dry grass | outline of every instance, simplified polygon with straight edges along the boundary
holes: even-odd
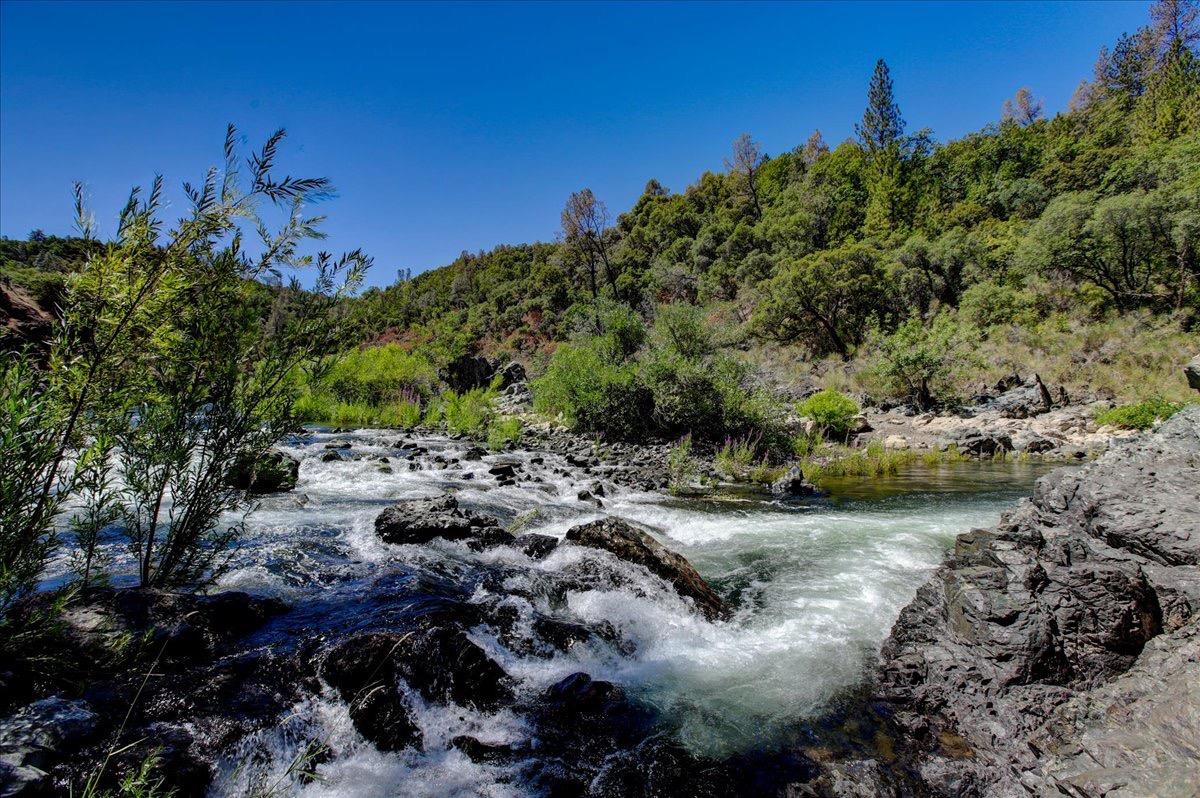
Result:
[[[981,345],[955,366],[955,382],[964,396],[1015,371],[1024,376],[1037,372],[1049,386],[1064,386],[1071,396],[1111,399],[1124,404],[1158,397],[1177,403],[1195,399],[1182,374],[1182,366],[1200,350],[1200,333],[1183,331],[1181,318],[1134,313],[1112,319],[1088,322],[1053,315],[1034,327],[1014,325],[991,328]],[[849,394],[881,395],[879,382],[873,373],[870,353],[865,351],[846,363],[836,358],[808,359],[800,346],[757,345],[745,353],[748,361],[780,386],[830,387]]]

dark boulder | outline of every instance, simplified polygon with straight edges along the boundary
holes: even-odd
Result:
[[[512,761],[520,752],[512,745],[500,743],[490,743],[481,741],[477,738],[467,735],[460,735],[450,739],[450,745],[461,752],[474,763],[506,763]]]
[[[400,678],[429,702],[447,702],[484,709],[493,709],[513,699],[506,672],[458,627],[430,623],[405,632],[383,632],[360,634],[345,641],[327,654],[322,667],[322,676],[342,694],[358,695],[365,687],[395,694],[388,702],[395,705],[404,701],[397,685]],[[403,713],[400,709],[392,708],[386,711],[398,717]]]
[[[516,468],[515,464],[509,463],[500,463],[489,468],[488,473],[502,480],[515,478],[516,474]]]
[[[1050,391],[1036,373],[1032,380],[1013,386],[986,404],[985,409],[997,411],[1001,417],[1016,419],[1029,418],[1047,412],[1053,408],[1054,404]]]
[[[1185,377],[1190,388],[1200,391],[1200,355],[1196,355],[1184,368]]]
[[[1016,435],[1012,439],[1012,444],[1015,451],[1033,454],[1042,454],[1056,449],[1060,444],[1054,439],[1031,432]]]
[[[949,445],[955,446],[959,452],[965,455],[977,457],[993,457],[1002,455],[1013,450],[1012,440],[1008,435],[1001,433],[990,433],[979,430],[966,430],[952,438]]]
[[[511,544],[532,559],[537,560],[543,559],[555,550],[558,544],[558,539],[552,536],[538,533],[527,533],[516,537]]]
[[[496,369],[495,374],[500,376],[500,382],[499,386],[501,390],[506,389],[510,387],[524,382],[527,376],[525,368],[519,363],[512,361]]]
[[[446,495],[434,498],[403,500],[384,510],[375,520],[375,529],[380,538],[389,543],[402,544],[423,544],[440,537],[449,540],[459,540],[485,537],[484,531],[499,526],[495,518],[462,510],[453,496]]]
[[[619,686],[607,681],[592,679],[587,673],[577,672],[566,677],[547,689],[542,698],[544,711],[566,718],[577,719],[611,714],[614,710],[623,712],[628,698]]]
[[[724,602],[684,557],[668,549],[648,534],[619,519],[607,518],[571,528],[566,535],[566,541],[579,545],[608,551],[620,559],[646,568],[652,573],[669,582],[681,596],[692,599],[699,611],[709,620],[728,617],[729,612]]]
[[[451,361],[439,372],[439,376],[453,392],[460,393],[479,388],[488,387],[495,373],[495,365],[486,358],[481,356],[468,354],[460,356]]]
[[[360,635],[346,641],[328,653],[322,665],[322,676],[348,705],[351,720],[362,735],[383,751],[397,751],[409,747],[421,747],[422,733],[414,721],[411,708],[398,683],[406,669],[401,659],[406,641],[404,636],[380,633]]]
[[[512,544],[516,537],[500,527],[491,526],[484,528],[466,542],[468,547],[475,551],[481,551],[499,546]]]
[[[257,457],[238,457],[227,476],[229,486],[255,494],[265,494],[292,490],[298,482],[299,461],[290,455],[277,449],[272,449]]]
[[[789,498],[821,496],[825,493],[805,479],[799,466],[793,466],[783,475],[771,483],[770,490],[774,496],[782,498]]]

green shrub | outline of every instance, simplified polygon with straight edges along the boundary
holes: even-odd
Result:
[[[522,426],[518,418],[507,417],[493,419],[488,428],[487,442],[489,447],[494,450],[499,450],[510,444],[518,444],[521,438]]]
[[[494,412],[492,406],[494,394],[490,389],[477,388],[460,394],[451,391],[443,392],[441,414],[447,430],[453,434],[463,434],[475,437],[481,437],[485,434]]]
[[[382,427],[410,429],[416,426],[420,423],[422,413],[420,405],[415,402],[400,400],[376,408],[376,423]]]
[[[987,281],[983,281],[968,287],[961,296],[959,306],[959,316],[965,321],[981,328],[1016,323],[1029,320],[1031,304],[1031,296],[1009,285]]]
[[[927,327],[919,318],[913,317],[900,324],[892,334],[875,338],[880,357],[874,368],[889,396],[914,403],[918,408],[925,410],[940,404],[949,404],[957,401],[956,390],[955,368],[973,359],[968,354],[971,331],[960,327],[951,317],[942,314]]]
[[[685,435],[669,450],[667,461],[669,483],[668,490],[673,494],[682,492],[693,480],[697,473],[697,467],[692,455],[692,440],[690,435]]]
[[[1182,404],[1170,402],[1158,397],[1141,402],[1118,406],[1100,413],[1096,417],[1097,424],[1104,426],[1114,426],[1128,429],[1143,430],[1149,429],[1158,422],[1168,419],[1182,408]]]
[[[338,400],[346,402],[359,402],[376,405],[401,399],[411,401],[429,394],[436,379],[436,373],[431,363],[423,357],[409,353],[397,344],[387,344],[382,346],[352,350],[340,356],[320,381],[321,387],[331,392]]]
[[[342,402],[327,393],[310,391],[301,395],[295,404],[295,413],[301,421],[351,427],[371,427],[407,429],[417,426],[421,420],[421,408],[418,402],[402,400],[375,405],[359,402]]]
[[[803,400],[797,407],[798,414],[813,420],[825,437],[844,440],[848,435],[852,421],[859,412],[859,405],[848,397],[831,388],[827,388]]]
[[[739,438],[727,438],[724,444],[714,457],[714,465],[717,470],[728,478],[738,480],[746,478],[758,454],[759,444],[759,438],[751,436],[746,436]]]
[[[755,436],[764,451],[774,452],[788,448],[783,423],[783,407],[765,391],[752,391],[745,387],[748,370],[742,363],[717,350],[712,328],[699,308],[684,304],[661,306],[649,338],[650,346],[642,355],[639,379],[646,387],[653,402],[653,420],[659,429],[670,435],[689,434],[704,440]]]
[[[608,356],[607,345],[597,338],[586,342],[563,344],[555,351],[544,374],[532,383],[535,409],[540,412],[563,415],[568,423],[582,430],[602,433],[615,438],[629,438],[638,435],[644,428],[649,409],[646,394],[636,381],[636,367],[630,363],[614,363]]]

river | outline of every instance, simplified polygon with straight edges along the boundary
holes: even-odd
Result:
[[[283,447],[302,461],[299,486],[290,493],[266,497],[248,518],[247,534],[218,586],[281,597],[298,608],[270,632],[270,644],[336,629],[364,628],[440,590],[473,605],[508,608],[517,621],[505,636],[481,624],[470,635],[513,678],[519,693],[532,697],[569,674],[581,671],[617,684],[657,717],[657,725],[699,756],[726,757],[788,748],[858,686],[891,624],[961,531],[993,525],[1047,469],[1038,465],[988,462],[912,468],[894,476],[831,483],[832,498],[785,503],[733,492],[696,500],[608,487],[602,509],[575,497],[592,479],[553,454],[516,451],[471,462],[459,460],[470,443],[435,436],[412,439],[428,451],[409,461],[400,456],[395,433],[365,430],[348,433],[312,431]],[[459,734],[520,747],[536,733],[519,710],[509,707],[491,713],[411,698],[426,750],[383,754],[357,735],[344,705],[328,688],[304,700],[272,727],[244,741],[220,764],[215,795],[238,795],[244,790],[250,761],[260,781],[286,780],[286,767],[310,739],[330,749],[317,769],[320,778],[295,788],[310,796],[429,795],[529,795],[521,765],[474,763],[448,742]],[[565,545],[538,562],[505,545],[478,553],[457,542],[404,547],[382,543],[374,534],[373,519],[392,501],[454,492],[462,506],[560,538],[570,526],[610,514],[641,525],[688,559],[735,609],[730,621],[707,623],[660,581],[624,564],[598,579],[590,564],[607,554]],[[541,644],[531,622],[538,615],[613,631],[607,640],[587,639],[561,650]],[[486,469],[497,460],[519,463],[527,478],[502,488]],[[323,461],[329,445],[351,444],[338,460]],[[107,544],[118,572],[124,559],[119,541]]]

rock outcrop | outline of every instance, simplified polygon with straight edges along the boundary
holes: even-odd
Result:
[[[608,551],[620,559],[643,567],[671,584],[680,595],[693,600],[698,610],[709,620],[728,617],[729,611],[724,602],[684,557],[668,549],[648,534],[619,519],[607,518],[571,528],[566,535],[566,541],[574,544]]]
[[[487,387],[499,376],[498,388],[502,390],[525,380],[526,374],[524,367],[515,362],[502,363],[498,360],[494,361],[482,356],[469,354],[460,356],[449,362],[439,375],[451,390],[460,393],[470,390]]]
[[[384,510],[375,520],[375,529],[378,536],[386,542],[398,544],[424,544],[436,538],[451,540],[471,540],[495,544],[511,542],[512,536],[500,529],[496,518],[460,509],[457,500],[450,495],[433,498],[403,500]]]
[[[1035,493],[991,531],[977,530],[960,536],[947,562],[904,609],[883,649],[878,689],[920,780],[934,795],[1193,795],[1200,791],[1200,694],[1200,651],[1196,623],[1200,597],[1200,409],[1183,410],[1152,435],[1116,446],[1097,461],[1077,469],[1056,471],[1041,480]]]
[[[785,473],[771,483],[770,488],[772,495],[781,498],[810,497],[824,495],[823,491],[805,479],[799,467],[794,465]]]
[[[26,346],[30,346],[37,350],[48,351],[48,344],[53,328],[55,319],[50,310],[43,306],[22,287],[0,280],[0,332],[0,351],[17,351]]]
[[[1200,355],[1196,355],[1184,368],[1184,374],[1190,388],[1200,391]]]

